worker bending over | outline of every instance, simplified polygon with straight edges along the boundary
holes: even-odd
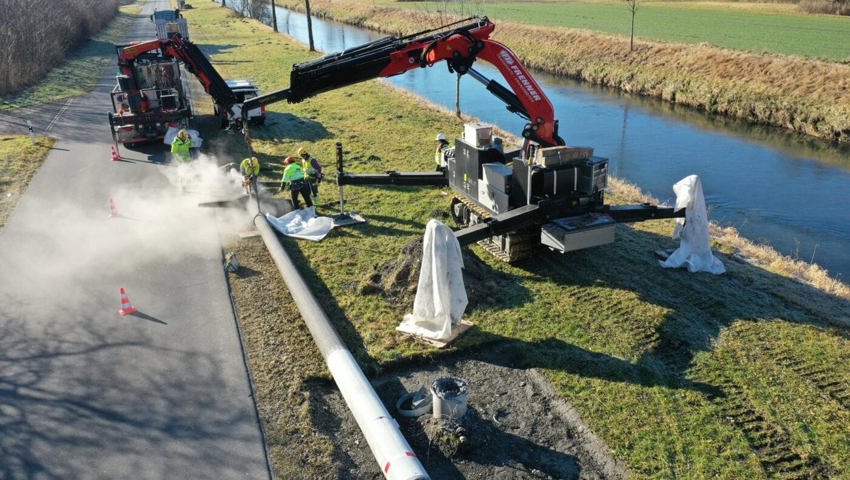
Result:
[[[309,154],[304,147],[300,147],[297,153],[302,158],[302,167],[306,175],[310,191],[313,198],[313,202],[319,203],[320,199],[318,186],[321,182],[323,178],[323,170],[318,160]]]
[[[444,172],[447,166],[447,159],[454,156],[454,148],[449,146],[449,142],[443,133],[438,133],[435,138],[437,145],[434,157],[437,171]]]
[[[302,195],[308,208],[313,205],[310,196],[310,187],[305,177],[303,166],[292,157],[286,157],[284,164],[284,169],[279,193],[285,187],[290,190],[292,203],[295,210],[300,208],[298,197],[299,193]]]
[[[256,183],[258,175],[260,171],[260,163],[256,157],[244,158],[240,165],[240,171],[243,177],[243,187],[246,194],[250,195],[252,190],[256,190]]]
[[[171,150],[172,158],[180,162],[188,162],[190,159],[190,150],[192,146],[192,141],[186,129],[181,129],[171,143]]]

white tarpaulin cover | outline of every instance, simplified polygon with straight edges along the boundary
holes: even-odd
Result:
[[[462,315],[467,305],[468,301],[464,286],[462,274],[463,263],[460,246],[451,229],[439,221],[433,219],[427,224],[423,243],[423,255],[416,296],[414,302],[413,313],[406,315],[397,330],[429,338],[440,340],[450,338],[452,325],[460,324]]]
[[[686,208],[686,219],[676,218],[677,223],[673,236],[680,239],[680,246],[660,265],[670,268],[678,268],[684,266],[691,272],[707,272],[715,274],[725,273],[725,267],[712,253],[709,233],[707,211],[701,181],[697,175],[691,175],[676,183],[673,188],[677,196],[676,209]]]
[[[292,211],[280,217],[275,217],[270,214],[266,213],[266,219],[276,230],[285,235],[296,238],[314,241],[320,241],[328,234],[333,227],[333,220],[329,217],[316,217],[315,207],[310,207],[305,209]]]
[[[163,139],[163,143],[170,146],[172,142],[179,132],[181,128],[175,127],[169,127]],[[199,148],[202,146],[203,140],[199,135],[198,131],[191,129],[187,129],[187,133],[188,133],[192,141],[192,148]]]

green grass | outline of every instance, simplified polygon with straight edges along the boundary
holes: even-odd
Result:
[[[0,97],[0,111],[48,103],[83,94],[93,89],[104,68],[116,62],[114,45],[122,41],[127,29],[141,9],[136,3],[121,6],[116,17],[100,32],[93,38],[85,42],[68,57],[64,63],[48,72],[42,81],[17,93]]]
[[[706,43],[714,46],[758,53],[764,52],[815,57],[838,61],[850,61],[850,24],[845,17],[744,9],[715,3],[709,4],[685,2],[639,2],[635,25],[635,34],[637,38],[683,43]],[[490,2],[465,5],[464,14],[481,13],[495,20],[505,20],[533,25],[584,29],[625,36],[629,35],[630,13],[622,2],[595,2],[591,3],[555,1],[551,2]],[[461,6],[450,2],[448,8],[442,2],[395,2],[385,1],[380,3],[404,8],[423,9],[434,12],[443,8],[450,13],[461,14]]]
[[[650,252],[671,245],[669,221],[619,227],[617,244],[563,255],[540,251],[543,261],[517,266],[504,265],[473,246],[485,265],[489,298],[469,306],[464,317],[477,325],[452,347],[457,352],[498,340],[516,345],[516,367],[539,367],[588,424],[625,463],[634,478],[768,478],[789,467],[810,478],[822,474],[841,479],[850,460],[848,390],[850,347],[846,328],[832,325],[850,320],[849,299],[830,296],[753,265],[723,257],[729,271],[721,277],[661,269]],[[396,301],[379,293],[366,294],[361,288],[375,271],[400,258],[402,247],[421,235],[430,216],[448,208],[448,197],[438,188],[385,188],[347,187],[348,207],[363,212],[369,223],[354,228],[338,229],[321,242],[282,241],[340,334],[366,371],[374,373],[402,360],[425,361],[441,354],[393,330],[412,304],[412,296]],[[257,238],[234,245],[242,264],[257,272],[251,275],[229,277],[243,329],[274,468],[279,477],[329,477],[335,469],[331,452],[335,437],[313,423],[310,381],[328,374],[278,274]],[[374,81],[320,95],[296,105],[276,104],[269,107],[268,127],[254,130],[254,145],[269,174],[300,145],[308,146],[327,166],[332,164],[335,141],[344,143],[351,172],[429,169],[432,143],[422,132],[458,132],[462,127],[457,118]],[[265,91],[285,86],[289,66],[311,57],[303,47],[250,20],[235,19],[214,4],[203,3],[187,13],[190,23],[205,33],[196,41],[218,45],[213,61],[226,78],[236,74],[256,80]],[[321,195],[333,200],[335,185],[325,183]]]
[[[2,227],[13,210],[18,200],[25,190],[30,180],[39,168],[53,143],[52,139],[40,136],[35,137],[34,141],[27,135],[5,135],[0,137],[0,229]]]

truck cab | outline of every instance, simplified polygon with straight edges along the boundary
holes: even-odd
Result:
[[[181,35],[184,40],[189,40],[188,25],[186,20],[180,13],[179,9],[173,10],[155,10],[150,19],[155,25],[157,33],[157,38],[164,39],[170,38],[177,34]]]
[[[231,109],[238,118],[242,113],[242,106],[245,101],[260,95],[260,91],[251,81],[243,79],[236,79],[234,80],[226,80],[226,83],[233,93],[237,103],[233,105]],[[265,106],[259,106],[248,111],[245,119],[252,125],[263,125],[265,122]],[[227,128],[234,119],[229,117],[227,109],[220,104],[216,103],[214,107],[214,114],[220,118],[222,128]]]

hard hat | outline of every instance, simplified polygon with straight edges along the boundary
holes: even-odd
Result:
[[[441,132],[436,135],[435,141],[447,141],[447,137]]]
[[[188,134],[186,130],[187,129],[182,129],[178,132],[178,136],[182,138],[185,138]]]
[[[288,165],[293,163],[295,160],[293,157],[289,156],[287,157],[286,157],[283,163],[284,165]]]
[[[308,153],[304,147],[300,147],[297,152],[298,156],[303,156]]]
[[[257,158],[252,156],[250,160],[254,163],[258,163],[258,159]]]

